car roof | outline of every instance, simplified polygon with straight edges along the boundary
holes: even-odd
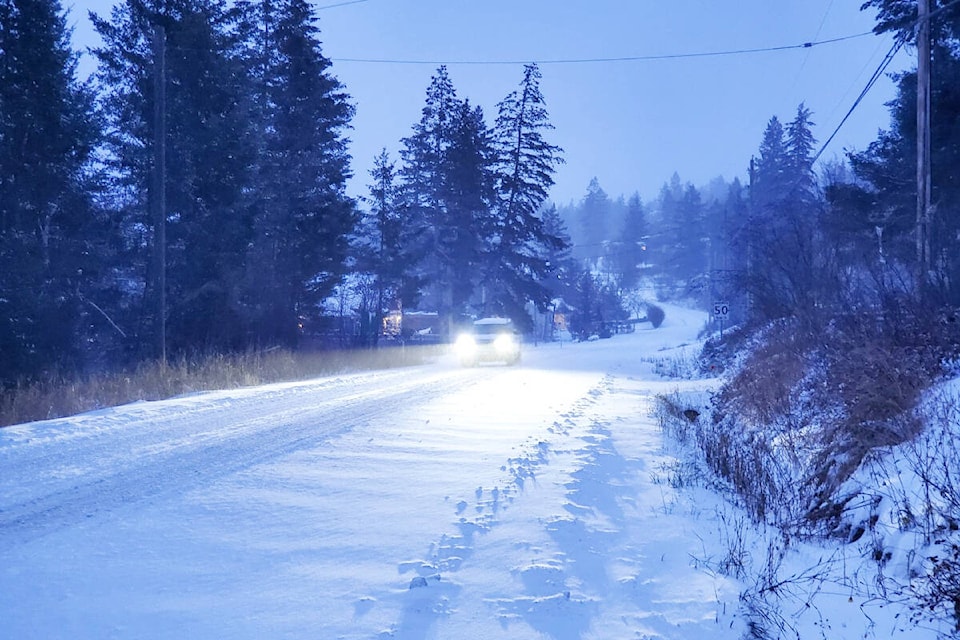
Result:
[[[479,319],[474,321],[474,325],[507,325],[512,324],[512,321],[508,318],[492,317]]]

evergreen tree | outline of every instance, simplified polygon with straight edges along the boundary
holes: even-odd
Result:
[[[255,149],[249,130],[249,110],[245,98],[249,88],[230,14],[215,0],[128,0],[114,8],[110,20],[93,15],[92,19],[105,44],[95,52],[100,62],[97,75],[106,92],[104,102],[110,126],[108,151],[116,176],[116,200],[122,204],[122,227],[154,231],[154,221],[148,214],[160,194],[151,184],[152,155],[158,132],[154,131],[155,57],[151,44],[158,25],[165,30],[166,131],[160,133],[166,141],[165,211],[167,247],[154,247],[154,252],[165,251],[167,267],[167,331],[173,351],[237,348],[243,341],[239,283],[244,272],[246,251],[252,236],[252,220],[246,196]],[[143,344],[152,344],[161,326],[151,301],[158,296],[155,273],[140,272],[139,278],[147,284],[143,308],[145,324],[139,333]],[[133,237],[129,240],[140,252],[143,265],[148,247]],[[155,245],[156,235],[150,234],[146,240]]]
[[[679,276],[687,283],[691,283],[707,271],[707,243],[708,235],[706,227],[706,210],[698,189],[688,183],[685,187],[678,208],[677,243],[678,251],[675,258]]]
[[[648,249],[657,274],[663,277],[666,267],[668,257],[672,252],[672,246],[676,235],[675,226],[677,203],[682,196],[683,187],[678,173],[674,172],[669,183],[663,184],[651,212],[650,239]]]
[[[814,216],[817,197],[816,190],[816,178],[813,168],[813,156],[816,143],[812,130],[811,112],[802,102],[798,107],[795,118],[789,123],[786,130],[785,145],[789,186],[789,197],[792,207],[801,209],[798,215]]]
[[[82,337],[91,337],[87,327],[103,318],[90,318],[82,301],[98,283],[100,241],[91,194],[95,185],[91,182],[92,153],[100,132],[94,114],[92,89],[76,80],[77,56],[70,49],[65,14],[56,0],[0,0],[0,385],[22,377],[33,377],[54,369],[71,369],[80,366]]]
[[[858,238],[875,261],[878,254],[875,229],[882,229],[882,243],[885,258],[889,263],[914,264],[916,257],[915,233],[916,221],[916,101],[917,79],[915,70],[896,75],[897,94],[890,104],[891,124],[864,152],[851,154],[850,161],[859,184],[831,190],[829,194],[835,226],[849,239]],[[960,254],[955,248],[960,233],[960,180],[960,131],[956,125],[960,116],[960,24],[956,11],[944,11],[932,21],[931,92],[931,199],[933,206],[930,238],[932,262],[941,296],[951,304],[960,303]],[[878,31],[897,30],[912,39],[916,13],[916,3],[877,0],[864,5],[878,7]]]
[[[773,116],[768,122],[764,132],[751,183],[751,197],[755,215],[765,222],[777,218],[777,212],[788,192],[791,172],[786,140],[783,126],[777,117]]]
[[[450,306],[455,314],[463,314],[479,282],[486,242],[495,231],[491,213],[494,199],[493,149],[491,143],[491,132],[485,123],[482,110],[465,101],[458,106],[450,145],[447,151],[444,164],[443,210],[447,213],[443,222],[446,231],[439,239],[438,246],[450,288]]]
[[[705,224],[705,209],[698,190],[691,183],[683,184],[675,173],[670,183],[661,189],[659,204],[660,230],[655,240],[657,247],[656,253],[658,269],[662,276],[660,284],[663,295],[695,293],[702,284],[698,281],[706,272],[706,250],[707,232]]]
[[[497,192],[499,196],[493,241],[490,248],[494,277],[487,276],[494,303],[499,311],[511,317],[523,327],[528,328],[530,320],[524,309],[527,302],[532,302],[543,310],[550,297],[544,282],[550,270],[548,254],[563,248],[563,240],[546,232],[541,212],[553,182],[553,173],[562,160],[562,149],[547,142],[543,134],[553,128],[539,86],[541,75],[535,64],[525,66],[520,88],[510,93],[498,106],[498,115],[495,127],[495,144],[499,160],[497,168]]]
[[[812,156],[815,143],[811,130],[810,112],[802,103],[785,131],[776,117],[772,118],[765,132],[751,190],[752,215],[749,224],[749,268],[742,286],[752,295],[755,313],[759,319],[771,319],[793,314],[799,310],[812,308],[820,301],[826,281],[824,272],[817,275],[816,227],[818,223],[818,208],[815,176],[812,169]]]
[[[449,148],[453,144],[455,120],[460,109],[460,103],[445,66],[441,66],[431,80],[426,92],[426,99],[419,122],[414,125],[412,135],[402,140],[400,174],[403,181],[403,197],[407,224],[412,232],[411,237],[415,242],[408,248],[418,263],[418,275],[424,287],[425,305],[440,310],[448,323],[453,310],[453,295],[449,260],[453,257],[442,253],[442,243],[456,236],[457,227],[450,227],[445,198],[446,181],[444,172],[450,168],[446,158]]]
[[[633,289],[639,282],[642,263],[646,262],[647,250],[646,245],[648,230],[645,208],[638,193],[634,193],[628,201],[623,227],[620,234],[619,242],[615,246],[614,262],[620,275],[620,285],[623,290]]]
[[[385,148],[375,159],[373,169],[369,171],[372,182],[369,186],[369,212],[361,222],[357,239],[358,249],[358,267],[360,271],[371,274],[374,283],[375,297],[373,344],[376,344],[384,312],[389,308],[402,308],[413,305],[417,298],[417,280],[413,274],[414,261],[408,252],[410,240],[403,216],[404,211],[396,168]]]
[[[260,341],[295,344],[298,324],[319,312],[318,303],[332,292],[344,274],[349,238],[356,221],[354,203],[345,195],[345,185],[350,173],[344,133],[354,112],[340,82],[330,74],[331,61],[322,55],[313,7],[303,0],[277,0],[244,5],[247,23],[257,26],[256,32],[261,50],[252,58],[262,63],[254,67],[255,86],[259,87],[256,109],[260,115],[258,175],[255,181],[253,211],[254,236],[249,255],[247,304],[253,314],[254,330]]]
[[[747,305],[745,296],[740,285],[747,270],[749,255],[749,215],[745,188],[737,178],[730,184],[724,201],[720,219],[716,222],[717,230],[713,236],[717,238],[714,265],[717,275],[714,284],[714,290],[719,300],[731,303],[734,315],[733,322],[740,322],[746,318]]]
[[[572,301],[575,287],[581,271],[577,261],[573,257],[571,251],[572,243],[566,224],[555,205],[551,203],[543,209],[542,217],[544,235],[557,240],[549,244],[544,255],[547,266],[545,285],[551,298],[561,297]]]
[[[582,270],[579,275],[573,301],[574,310],[570,315],[570,328],[573,334],[584,340],[592,334],[609,337],[610,333],[609,323],[624,321],[630,316],[624,308],[622,299],[614,289],[607,283],[602,282],[601,278],[587,270]]]
[[[877,24],[873,30],[877,33],[895,32],[907,42],[915,42],[918,11],[916,0],[866,0],[861,7],[861,11],[873,7],[877,12]],[[939,44],[960,39],[960,13],[953,11],[940,11],[931,23],[931,37],[933,41]],[[931,12],[946,8],[951,4],[950,0],[931,0]]]
[[[594,176],[587,187],[587,192],[580,204],[579,213],[580,224],[582,231],[583,245],[575,253],[582,259],[596,258],[602,254],[603,243],[608,240],[608,224],[611,213],[611,202],[609,197],[600,185],[598,179]]]
[[[441,66],[431,80],[426,92],[426,99],[419,122],[414,125],[412,135],[402,140],[403,147],[400,152],[403,163],[400,172],[404,182],[407,205],[416,208],[423,218],[425,224],[429,224],[430,218],[439,215],[437,211],[442,205],[443,173],[444,158],[452,140],[452,130],[459,101],[455,89],[445,66]]]

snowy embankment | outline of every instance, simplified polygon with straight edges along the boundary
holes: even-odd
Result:
[[[70,418],[0,429],[0,636],[14,638],[540,638],[567,639],[742,638],[748,629],[739,598],[744,585],[731,564],[731,549],[761,556],[768,547],[737,510],[702,486],[684,487],[687,464],[673,455],[653,413],[658,393],[706,392],[715,382],[663,380],[656,372],[689,356],[706,315],[668,306],[664,326],[590,343],[529,345],[520,366],[461,369],[446,361],[410,369],[351,375],[126,406]],[[864,637],[862,622],[843,630],[853,605],[845,592],[817,610],[828,637]],[[804,549],[790,548],[798,567],[810,560]],[[897,627],[884,618],[876,635]]]

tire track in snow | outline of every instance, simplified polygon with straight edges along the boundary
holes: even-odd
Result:
[[[328,441],[375,418],[412,407],[484,379],[488,375],[480,370],[421,370],[388,377],[392,386],[384,387],[384,375],[358,376],[348,384],[299,389],[286,393],[254,395],[236,402],[227,401],[212,411],[202,403],[185,414],[153,406],[149,417],[138,424],[129,422],[119,438],[116,434],[73,442],[54,439],[37,447],[5,452],[5,473],[19,476],[18,481],[29,484],[29,477],[67,476],[65,480],[49,482],[40,493],[21,500],[8,498],[0,507],[0,537],[6,545],[26,543],[53,532],[71,527],[134,503],[184,493],[241,470]],[[86,466],[78,475],[72,475],[68,467],[83,459]],[[61,449],[52,455],[43,454],[49,446]]]

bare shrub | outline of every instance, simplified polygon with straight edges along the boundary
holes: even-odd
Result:
[[[723,421],[702,408],[695,408],[689,397],[676,393],[658,396],[656,415],[664,432],[675,442],[695,449],[703,470],[698,466],[697,484],[733,494],[756,522],[797,520],[798,499],[784,499],[788,492],[792,496],[804,487],[796,479],[791,456],[773,455],[771,444],[760,430],[742,429],[729,417]],[[684,468],[686,478],[692,477],[691,468]]]
[[[907,496],[908,509],[915,515],[913,519],[917,527],[921,529],[928,547],[925,552],[924,573],[912,582],[914,594],[926,615],[954,617],[956,631],[960,632],[960,472],[956,466],[960,456],[960,407],[955,393],[942,391],[925,403],[921,415],[929,428],[902,448],[911,472],[920,480],[919,495]]]
[[[814,345],[808,334],[801,332],[794,322],[781,321],[772,324],[755,335],[731,376],[713,399],[713,420],[704,423],[697,433],[698,445],[708,466],[735,491],[750,514],[757,521],[785,524],[797,521],[799,506],[809,488],[803,483],[805,454],[800,453],[806,446],[804,435],[810,427],[800,416],[806,413],[797,410],[809,401],[800,391],[810,378],[811,361]]]
[[[662,431],[674,441],[682,445],[686,444],[690,439],[691,424],[683,418],[683,412],[685,408],[684,402],[679,393],[657,395],[653,413]]]
[[[656,358],[645,359],[653,364],[653,371],[658,375],[665,378],[680,379],[688,379],[699,375],[699,360],[695,355],[685,352],[675,355]]]
[[[848,498],[835,494],[871,450],[905,443],[918,434],[922,422],[912,413],[922,392],[941,374],[943,361],[952,361],[960,343],[960,324],[951,313],[900,300],[895,311],[810,315],[791,321],[781,320],[756,333],[747,353],[717,395],[715,405],[717,428],[702,432],[704,453],[711,467],[741,493],[756,517],[775,515],[777,519],[795,516],[797,501],[803,501],[806,517],[792,524],[800,530],[827,532],[835,530]]]
[[[957,465],[960,458],[960,399],[951,392],[942,391],[926,403],[920,413],[923,422],[929,425],[920,437],[913,440],[906,446],[907,458],[913,472],[921,479],[924,489],[922,511],[930,516],[926,523],[927,538],[942,530],[960,530],[960,470]]]
[[[829,528],[839,507],[831,497],[871,450],[907,443],[920,432],[923,422],[913,413],[921,394],[943,373],[942,362],[953,357],[959,343],[956,324],[944,321],[945,312],[916,305],[907,309],[884,315],[870,314],[847,315],[834,318],[826,332],[822,351],[826,374],[822,392],[835,398],[842,411],[836,419],[824,425],[820,450],[813,465],[810,481],[820,488],[810,514],[812,519],[824,518]]]
[[[717,376],[721,375],[737,366],[740,354],[746,353],[748,344],[750,344],[751,332],[741,325],[736,325],[724,331],[722,339],[718,334],[708,338],[704,343],[698,361],[701,373],[706,375]],[[703,333],[712,333],[712,328],[708,326]]]
[[[725,409],[734,409],[741,418],[749,422],[766,424],[789,412],[791,397],[797,384],[806,374],[812,345],[791,323],[779,322],[759,333],[752,347],[738,369],[720,392],[718,405]]]
[[[932,403],[925,393],[942,375],[960,375],[960,314],[901,300],[858,312],[810,314],[803,318],[777,321],[754,333],[743,352],[732,359],[716,348],[710,357],[735,361],[726,381],[714,398],[712,415],[684,425],[682,398],[674,399],[669,415],[675,431],[688,440],[693,439],[710,471],[723,481],[754,520],[774,525],[783,537],[783,545],[770,544],[766,561],[758,557],[743,573],[755,581],[741,596],[752,637],[797,637],[785,609],[807,609],[830,572],[831,559],[796,575],[783,575],[782,551],[790,538],[834,535],[854,544],[874,562],[876,577],[871,582],[884,602],[897,601],[914,609],[913,619],[952,620],[960,633],[960,444],[960,398],[951,395]],[[922,533],[923,543],[899,555],[888,536],[890,525],[901,532]],[[720,570],[735,572],[742,557],[735,531],[729,533],[729,554],[712,565]],[[845,564],[837,575],[847,576]]]
[[[916,593],[923,610],[933,617],[953,617],[955,631],[960,632],[960,538],[946,545],[942,540],[940,553],[929,557],[929,573],[917,582]]]
[[[745,520],[734,513],[729,513],[721,510],[717,515],[721,525],[719,533],[722,543],[726,550],[725,554],[718,561],[717,568],[720,573],[741,580],[746,578],[751,557],[747,532],[748,525]]]
[[[698,446],[708,467],[736,493],[742,505],[756,522],[787,525],[796,521],[805,486],[797,481],[798,475],[791,460],[777,451],[777,447],[762,431],[739,428],[733,420],[727,420],[722,422],[704,422],[696,432]]]

